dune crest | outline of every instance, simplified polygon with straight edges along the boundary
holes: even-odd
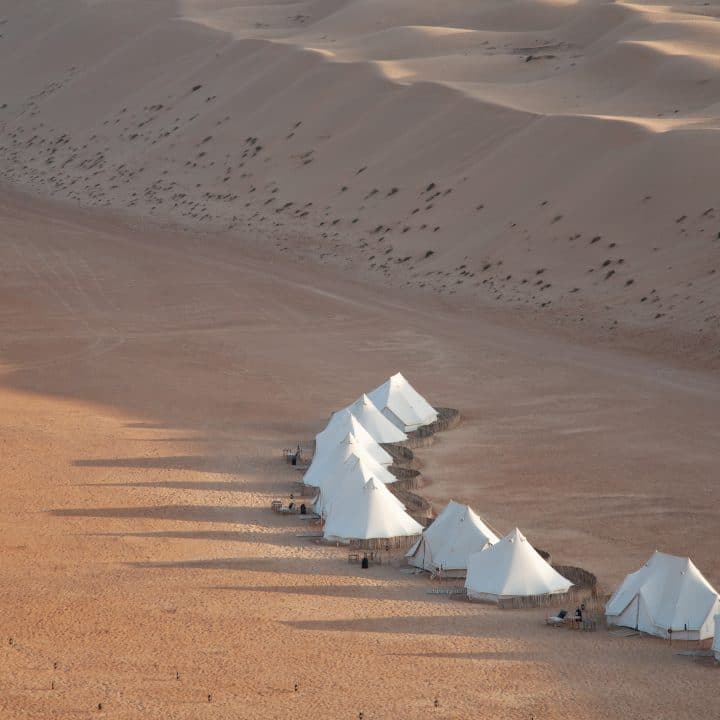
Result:
[[[78,204],[128,212],[137,217],[232,233],[282,253],[342,267],[364,279],[531,309],[545,317],[581,326],[594,321],[611,335],[621,325],[681,335],[687,344],[714,347],[720,321],[720,295],[715,277],[720,236],[720,168],[720,24],[713,6],[591,2],[376,3],[359,0],[245,6],[236,2],[108,0],[92,4],[71,0],[49,4],[33,0],[7,3],[1,27],[0,61],[7,70],[0,79],[0,151],[5,181],[29,191]]]

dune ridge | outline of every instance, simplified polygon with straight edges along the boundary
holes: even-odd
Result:
[[[685,345],[717,353],[720,301],[716,273],[720,243],[720,168],[720,26],[715,5],[587,2],[379,3],[362,0],[284,4],[163,0],[149,5],[133,0],[22,2],[11,0],[0,6],[0,62],[9,70],[0,80],[0,153],[5,181],[28,191],[83,205],[121,211],[145,220],[237,234],[238,242],[254,243],[292,257],[335,265],[367,280],[527,308],[557,322],[593,324],[611,334],[619,327],[681,336]]]

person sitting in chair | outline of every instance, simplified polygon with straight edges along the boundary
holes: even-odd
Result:
[[[546,623],[555,626],[559,626],[563,624],[567,615],[567,610],[561,609],[556,615],[546,618]]]

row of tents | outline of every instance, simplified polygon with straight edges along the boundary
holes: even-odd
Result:
[[[304,484],[316,490],[313,510],[324,519],[323,537],[328,541],[339,542],[382,540],[387,542],[401,538],[412,538],[421,534],[424,527],[408,514],[404,505],[387,487],[398,481],[389,468],[393,463],[393,456],[382,446],[405,442],[409,434],[436,421],[439,414],[412,386],[401,374],[397,373],[381,385],[332,415],[326,427],[316,436],[314,457],[303,478]]]
[[[558,573],[532,546],[517,527],[501,540],[469,506],[451,501],[406,554],[409,564],[443,577],[466,577],[466,587],[469,598],[495,602],[511,598],[552,595],[566,593],[574,583]]]
[[[560,595],[569,591],[573,584],[546,561],[517,528],[501,539],[469,506],[451,501],[426,530],[410,516],[402,502],[387,488],[398,480],[389,469],[394,459],[385,446],[406,442],[408,434],[437,421],[438,413],[400,373],[331,416],[326,428],[316,436],[315,453],[302,481],[315,490],[314,511],[324,519],[324,539],[340,542],[418,538],[406,555],[409,565],[443,576],[464,577],[469,598],[497,602],[511,598]],[[720,661],[720,596],[689,559],[656,552],[642,568],[626,577],[605,606],[608,624],[627,627],[664,638],[699,640],[714,637],[714,654]]]
[[[470,507],[451,501],[406,555],[409,564],[436,574],[466,578],[465,585],[470,598],[499,602],[504,599],[533,596],[562,594],[569,590],[573,584],[557,572],[532,546],[517,528],[501,540]],[[643,567],[627,576],[610,598],[605,609],[608,624],[632,629],[663,638],[686,640],[703,640],[714,637],[714,655],[720,661],[720,596],[689,558],[655,552]]]

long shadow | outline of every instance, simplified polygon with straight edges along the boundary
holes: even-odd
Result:
[[[345,585],[319,585],[292,585],[258,586],[247,587],[241,586],[211,586],[207,589],[213,590],[237,592],[255,592],[274,593],[284,595],[293,594],[307,596],[356,598],[401,601],[408,599],[407,595],[408,587],[402,587],[403,595],[384,586],[351,584]]]
[[[250,431],[270,432],[279,436],[284,437],[289,445],[306,442],[312,437],[312,433],[326,424],[330,415],[303,419],[308,429],[304,430],[301,423],[286,421],[264,421],[260,423],[252,423],[244,422],[243,429],[246,433]],[[123,424],[127,428],[145,430],[174,430],[189,429],[169,424],[149,422],[132,422]],[[158,438],[138,438],[143,441],[151,440],[155,442]],[[170,442],[176,438],[166,438]]]
[[[316,571],[319,575],[343,577],[354,576],[352,571],[340,572],[341,563],[336,560],[328,559],[322,560],[314,559],[309,562],[305,560],[292,560],[285,558],[240,557],[238,558],[219,558],[177,561],[149,561],[124,563],[130,567],[147,570],[187,569],[194,570],[226,570],[281,574],[295,574],[306,575],[310,572]],[[247,586],[247,590],[252,591],[252,586]],[[322,564],[322,569],[318,568],[318,564]]]
[[[169,424],[148,422],[130,422],[123,425],[127,428],[157,430],[159,429],[164,430],[169,430],[180,429]]]
[[[394,634],[453,635],[492,638],[510,638],[522,637],[523,628],[511,623],[503,624],[502,633],[481,625],[475,613],[467,615],[433,616],[399,616],[362,618],[341,620],[322,620],[282,621],[287,625],[295,629],[313,631],[348,632],[358,633],[362,632],[389,633]]]
[[[210,442],[210,438],[204,437],[177,436],[179,437],[165,437],[159,438],[155,437],[149,438],[143,438],[137,437],[131,438],[127,438],[128,441],[146,443],[180,443],[184,444],[193,443],[206,443]]]
[[[110,482],[104,483],[81,483],[81,487],[115,487],[138,488],[152,488],[228,492],[266,492],[271,494],[281,492],[281,496],[287,496],[292,490],[292,478],[268,479],[264,481],[247,480],[239,481],[166,481],[141,481],[129,483]]]
[[[145,532],[132,532],[84,533],[89,537],[126,537],[156,539],[168,538],[173,539],[210,540],[228,542],[253,543],[260,543],[279,546],[297,546],[297,540],[294,534],[295,528],[286,533],[266,533],[247,531],[167,531]]]
[[[218,457],[213,457],[198,455],[177,455],[175,456],[149,457],[131,457],[80,459],[74,461],[72,466],[79,467],[153,469],[187,470],[223,474],[228,474],[236,472],[241,468],[238,458]]]
[[[248,492],[248,486],[245,482],[230,481],[224,482],[220,481],[216,482],[188,481],[140,481],[129,483],[112,482],[104,483],[84,483],[80,485],[83,487],[114,487],[137,488],[159,488],[189,490],[218,491],[223,492]]]
[[[163,505],[157,506],[90,508],[72,508],[52,509],[47,512],[57,517],[90,517],[123,519],[134,518],[162,519],[176,521],[219,523],[240,523],[259,520],[262,511],[256,507],[238,506],[178,505]]]
[[[455,653],[445,652],[429,652],[425,653],[391,653],[390,655],[394,657],[421,658],[457,659],[478,660],[486,660],[494,662],[534,662],[535,660],[528,653],[510,652],[461,652]]]

